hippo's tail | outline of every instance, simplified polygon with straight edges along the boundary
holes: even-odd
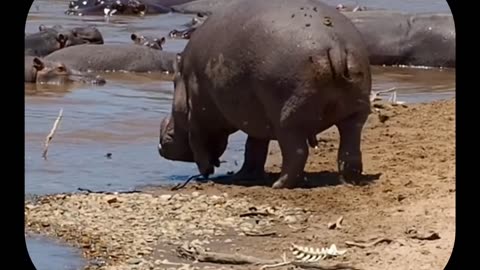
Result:
[[[345,49],[336,47],[327,50],[322,54],[311,56],[309,57],[309,61],[313,64],[314,78],[317,81],[332,81],[347,83],[355,83],[355,81],[364,79],[362,75],[361,66],[353,55]]]

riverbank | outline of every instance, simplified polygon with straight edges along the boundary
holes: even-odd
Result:
[[[209,263],[194,263],[189,259],[177,257],[178,252],[189,253],[180,248],[186,241],[193,246],[209,248],[211,252],[238,253],[264,259],[280,259],[284,252],[292,260],[291,244],[320,248],[335,244],[339,250],[346,250],[345,254],[320,262],[326,265],[341,263],[364,269],[443,269],[450,256],[455,237],[455,99],[404,106],[383,105],[379,113],[372,114],[364,130],[362,147],[365,173],[372,181],[364,186],[339,185],[336,174],[336,152],[338,145],[338,135],[335,128],[323,133],[320,148],[311,151],[306,167],[313,188],[289,190],[273,190],[267,187],[245,187],[216,184],[192,184],[174,193],[167,187],[148,187],[141,193],[109,195],[101,194],[63,194],[39,197],[35,202],[27,202],[25,210],[27,231],[55,237],[82,249],[84,256],[91,261],[87,269],[215,269],[232,267]],[[272,142],[266,170],[273,173],[280,172],[281,158],[277,144]],[[347,245],[346,241],[363,241],[375,244],[364,248]],[[340,228],[328,229],[328,223],[336,221],[340,217],[344,217]],[[233,269],[259,269],[259,266],[234,266]],[[386,238],[378,243],[370,241]]]

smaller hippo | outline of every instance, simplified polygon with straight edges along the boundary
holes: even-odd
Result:
[[[169,73],[173,72],[173,67],[175,59],[176,53],[163,51],[145,46],[141,46],[133,44],[106,44],[102,45],[88,44],[73,46],[56,51],[45,57],[46,60],[63,62],[72,68],[81,71],[115,71],[136,72],[140,73],[145,72],[160,72]]]
[[[98,44],[103,44],[103,37],[97,28],[89,26],[90,27],[78,27],[70,29],[65,29],[58,25],[51,27],[47,27],[43,25],[39,25],[39,32],[25,35],[25,55],[42,57],[62,48],[76,45],[89,43]]]
[[[25,56],[25,83],[50,84],[60,85],[77,82],[97,84],[98,85],[102,85],[106,83],[105,79],[100,76],[84,73],[71,69],[64,64],[59,62],[44,60],[40,58],[32,56]]]
[[[135,44],[145,46],[150,48],[159,50],[163,50],[162,46],[165,42],[166,41],[165,37],[160,38],[156,38],[149,36],[141,35],[134,33],[131,34],[131,39]]]
[[[96,27],[92,26],[81,27],[77,27],[66,29],[59,25],[53,25],[52,27],[48,27],[43,24],[39,26],[39,31],[42,32],[47,31],[51,29],[56,31],[68,37],[66,47],[70,46],[70,44],[74,45],[87,43],[92,44],[104,44],[103,37],[101,33]]]

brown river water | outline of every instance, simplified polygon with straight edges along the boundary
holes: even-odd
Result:
[[[25,194],[40,194],[76,191],[78,187],[94,190],[127,190],[146,185],[156,185],[180,181],[197,172],[194,164],[166,161],[159,156],[157,150],[160,120],[171,108],[173,84],[160,74],[139,74],[112,73],[104,75],[108,83],[103,86],[80,85],[68,88],[25,85]],[[75,17],[63,14],[69,2],[65,0],[35,0],[26,21],[25,33],[36,32],[40,24],[50,25],[57,24],[68,27],[96,25],[104,36],[105,43],[131,43],[130,33],[137,32],[165,37],[174,28],[180,29],[193,16],[180,14],[148,15],[144,17],[121,16],[106,18],[98,16]],[[373,67],[374,90],[388,89],[393,87],[397,88],[397,99],[408,103],[429,101],[455,96],[455,70],[411,68]],[[31,257],[38,269],[78,269],[82,264],[79,253],[46,240],[28,237],[27,242]],[[367,6],[413,12],[450,12],[446,0],[374,0],[352,1],[328,0],[328,3],[360,4]],[[231,135],[229,147],[223,157],[225,161],[217,173],[222,174],[239,168],[243,159],[243,144],[246,136],[241,132]],[[59,112],[63,107],[63,118],[49,149],[48,160],[42,160],[43,143]],[[186,40],[173,40],[168,38],[163,50],[180,52],[186,44]],[[111,154],[111,158],[106,157],[107,152]]]

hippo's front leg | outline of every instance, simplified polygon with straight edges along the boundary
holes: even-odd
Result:
[[[363,127],[368,117],[369,112],[359,112],[336,125],[339,131],[340,137],[340,143],[338,153],[338,168],[342,181],[354,182],[356,177],[361,176],[363,169],[361,147],[361,136]]]
[[[245,146],[244,161],[241,169],[233,176],[232,175],[233,180],[259,180],[264,178],[264,168],[267,157],[269,142],[271,140],[265,139],[260,139],[248,136]]]
[[[293,188],[299,185],[299,184],[303,179],[304,173],[304,169],[308,156],[308,146],[306,136],[292,129],[283,129],[278,132],[277,136],[282,155],[282,168],[280,178],[273,184],[272,188]]]

